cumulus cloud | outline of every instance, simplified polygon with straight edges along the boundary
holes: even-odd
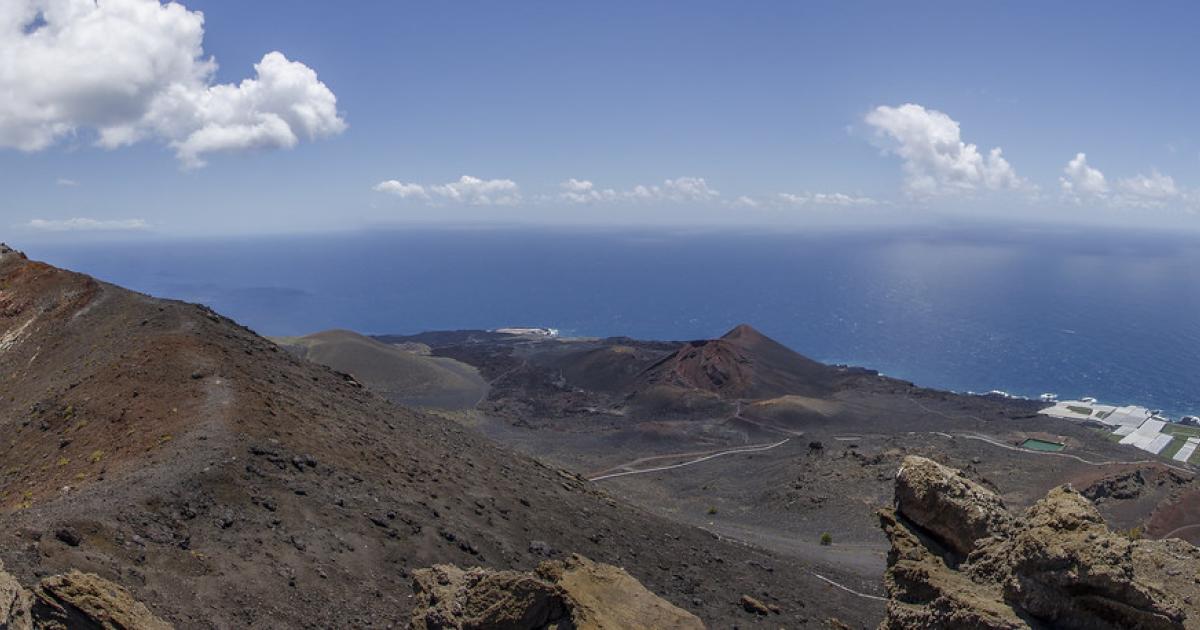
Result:
[[[378,184],[374,187],[374,191],[387,193],[395,195],[403,199],[429,199],[429,195],[424,186],[413,183],[406,183],[395,180],[386,180]]]
[[[944,113],[915,104],[909,103],[897,107],[879,106],[866,115],[865,122],[874,128],[877,138],[884,142],[885,150],[902,158],[906,175],[906,188],[911,195],[921,196],[974,191],[980,189],[994,190],[1026,188],[1027,184],[1004,158],[999,147],[992,149],[984,156],[975,145],[962,141],[959,123]]]
[[[590,203],[615,200],[622,196],[612,188],[597,189],[592,181],[571,178],[560,183],[560,199],[573,203]]]
[[[1060,183],[1064,195],[1077,203],[1085,201],[1102,202],[1111,207],[1142,208],[1159,208],[1167,206],[1171,202],[1187,200],[1188,194],[1177,186],[1173,178],[1154,170],[1149,175],[1140,173],[1134,176],[1118,180],[1114,190],[1103,173],[1088,164],[1085,153],[1078,153],[1064,168]]]
[[[457,180],[449,183],[426,186],[421,184],[401,182],[397,180],[388,180],[375,185],[374,190],[398,196],[404,199],[417,199],[435,203],[450,203],[479,206],[494,205],[515,205],[521,202],[521,195],[519,187],[514,181],[507,179],[494,179],[486,180],[468,175],[464,175]]]
[[[1064,168],[1063,175],[1059,179],[1062,191],[1069,197],[1077,201],[1087,198],[1103,197],[1109,193],[1109,186],[1103,173],[1099,170],[1090,166],[1087,162],[1086,153],[1079,152]]]
[[[1119,185],[1122,192],[1142,199],[1164,201],[1180,196],[1180,192],[1171,176],[1161,174],[1157,171],[1153,171],[1150,175],[1139,174],[1133,177],[1120,180]]]
[[[684,176],[665,180],[659,185],[637,185],[627,190],[618,190],[611,188],[599,188],[590,180],[571,178],[559,184],[561,192],[551,200],[579,203],[612,202],[709,202],[719,198],[720,193],[711,187],[704,178]]]
[[[469,205],[514,205],[520,201],[520,194],[518,185],[514,181],[507,179],[497,179],[485,180],[467,175],[463,175],[459,180],[445,184],[432,186],[430,190],[435,194],[443,197],[450,201],[465,203]]]
[[[150,225],[142,219],[104,220],[80,217],[65,219],[54,220],[40,219],[32,219],[27,225],[30,229],[52,232],[106,231],[138,231],[148,229]]]
[[[162,3],[158,0],[6,0],[0,4],[0,114],[0,146],[35,152],[85,131],[95,132],[97,145],[113,148],[153,138],[169,144],[186,167],[203,166],[205,155],[225,151],[294,147],[299,141],[339,134],[347,125],[337,111],[335,95],[310,68],[277,52],[267,53],[255,67],[255,76],[236,84],[214,84],[216,61],[203,53],[203,15],[176,2]]]
[[[639,185],[633,188],[626,196],[637,200],[682,202],[683,201],[701,202],[713,200],[720,196],[720,192],[710,187],[704,178],[696,177],[680,177],[675,179],[667,179],[660,185],[649,186]]]
[[[804,206],[825,206],[858,207],[879,205],[878,201],[873,198],[842,193],[805,193],[801,194],[781,193],[776,198],[785,205]]]

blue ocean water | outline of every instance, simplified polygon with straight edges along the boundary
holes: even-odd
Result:
[[[816,360],[865,366],[927,386],[963,391],[1003,390],[1028,397],[1051,391],[1065,397],[1095,396],[1106,402],[1144,404],[1176,415],[1200,412],[1200,237],[1093,230],[1018,229],[1009,227],[802,233],[556,230],[552,229],[418,229],[328,236],[33,246],[28,254],[148,293],[205,303],[264,334],[290,335],[337,327],[378,334],[521,325],[557,327],[567,334],[679,339],[711,337],[745,321]]]

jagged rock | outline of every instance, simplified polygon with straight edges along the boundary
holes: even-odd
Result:
[[[924,495],[921,502],[902,501],[900,492],[911,493],[915,481],[929,477],[953,480],[957,472],[921,458],[907,458],[897,481],[897,508],[880,511],[881,524],[891,543],[885,582],[890,597],[882,630],[906,628],[979,628],[996,629],[1037,628],[1114,629],[1122,628],[1163,629],[1200,628],[1200,589],[1195,580],[1200,550],[1180,540],[1132,540],[1110,531],[1089,500],[1068,486],[1056,488],[1017,519],[1006,512],[988,517],[993,523],[1005,523],[974,541],[974,550],[962,560],[946,552],[963,543],[963,531],[976,535],[971,528],[930,527],[920,519],[933,515],[963,514],[964,505],[994,506],[987,490],[974,486],[966,503],[961,492],[950,492],[943,497]],[[957,482],[921,483],[930,488]]]
[[[967,576],[946,566],[945,549],[936,541],[917,531],[892,509],[888,508],[880,512],[882,526],[891,543],[885,580],[885,586],[889,595],[885,620],[880,626],[881,630],[895,630],[915,628],[943,629],[970,628],[1005,630],[1028,627],[1002,600],[1002,587],[994,583],[975,583]]]
[[[32,611],[36,629],[41,630],[71,630],[77,628],[89,628],[101,630],[170,630],[173,626],[153,615],[145,605],[134,599],[130,593],[120,586],[94,575],[73,571],[67,574],[44,578],[35,590]]]
[[[1143,491],[1146,485],[1145,476],[1140,469],[1103,478],[1083,489],[1082,493],[1089,499],[1093,501],[1104,498],[1123,499],[1130,499],[1138,497]]]
[[[31,630],[32,624],[30,613],[31,603],[29,593],[10,575],[4,571],[4,566],[0,562],[0,629],[9,630]],[[4,247],[0,245],[0,251]]]
[[[531,574],[513,571],[491,571],[480,568],[464,570],[452,565],[438,565],[431,568],[418,570],[413,573],[413,586],[417,599],[411,625],[417,629],[516,628],[535,628],[556,627],[570,621],[566,594],[562,589]]]
[[[895,494],[897,510],[910,521],[938,538],[940,542],[956,553],[965,556],[973,549],[977,540],[1006,531],[1012,522],[1001,498],[982,486],[964,477],[962,473],[925,458],[910,456],[905,458],[896,477]]]
[[[699,619],[654,595],[623,570],[609,565],[595,563],[579,555],[573,555],[566,560],[542,562],[536,572],[496,571],[481,568],[463,569],[448,564],[413,571],[413,584],[416,600],[411,621],[412,627],[419,630],[504,628],[510,630],[556,629],[561,630],[602,630],[668,628],[704,628]]]

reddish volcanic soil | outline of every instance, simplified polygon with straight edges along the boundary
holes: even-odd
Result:
[[[765,399],[791,394],[810,396],[828,395],[837,379],[837,370],[806,358],[766,337],[748,325],[740,325],[719,339],[690,342],[646,371],[642,381],[648,386],[659,385],[713,392],[727,398]]]

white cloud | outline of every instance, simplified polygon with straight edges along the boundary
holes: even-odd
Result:
[[[793,205],[804,206],[808,205],[849,207],[856,206],[862,207],[879,205],[878,201],[870,197],[850,195],[843,193],[805,193],[801,194],[785,193],[780,193],[777,197],[779,201],[786,205]]]
[[[710,187],[704,178],[683,176],[673,179],[667,179],[658,185],[636,185],[631,189],[619,191],[611,188],[598,189],[591,180],[571,178],[559,184],[561,191],[558,196],[548,199],[576,203],[613,202],[707,202],[715,200],[720,197],[720,192]]]
[[[465,203],[469,205],[514,205],[520,202],[521,197],[518,186],[514,181],[507,179],[497,179],[485,180],[467,175],[463,175],[458,181],[430,187],[431,192],[453,202]]]
[[[429,199],[429,195],[423,185],[412,183],[406,183],[395,180],[389,180],[378,183],[374,188],[375,191],[388,193],[398,196],[403,199]]]
[[[614,189],[597,189],[591,181],[571,178],[559,184],[561,190],[560,199],[573,203],[589,203],[615,200],[621,196]]]
[[[111,220],[101,220],[89,218],[78,217],[58,220],[34,219],[27,224],[29,228],[41,231],[60,232],[87,231],[138,231],[148,229],[149,225],[146,221],[139,219]]]
[[[680,177],[675,179],[665,179],[662,185],[649,186],[639,185],[625,195],[636,200],[686,202],[684,201],[699,202],[715,200],[720,195],[719,191],[711,188],[703,177]]]
[[[1026,188],[1028,184],[1018,176],[1003,156],[1000,148],[992,148],[985,157],[976,146],[962,141],[959,123],[944,113],[915,104],[909,103],[897,107],[879,106],[866,115],[865,122],[874,128],[877,137],[886,141],[885,149],[903,159],[908,193],[917,196],[924,196],[984,189],[993,190]]]
[[[519,187],[514,181],[507,179],[496,179],[486,180],[464,174],[460,179],[449,183],[426,186],[414,183],[407,183],[396,180],[388,180],[375,185],[374,190],[395,195],[405,199],[419,199],[435,203],[444,202],[475,206],[496,205],[515,205],[521,202],[521,195]]]
[[[1061,188],[1066,196],[1077,203],[1085,201],[1102,202],[1111,207],[1146,208],[1163,208],[1173,201],[1186,201],[1188,195],[1178,187],[1171,176],[1153,170],[1149,175],[1139,173],[1134,176],[1118,180],[1114,194],[1104,174],[1088,164],[1085,153],[1078,153],[1067,164],[1060,179]]]
[[[1103,173],[1097,169],[1088,165],[1085,153],[1080,152],[1064,166],[1063,176],[1059,178],[1061,188],[1065,194],[1077,201],[1087,198],[1104,197],[1109,191],[1109,186]]]
[[[733,203],[733,206],[755,208],[761,205],[759,201],[749,196],[743,195],[737,198]]]
[[[1181,194],[1172,177],[1154,171],[1149,175],[1139,174],[1133,177],[1120,180],[1119,185],[1121,190],[1125,193],[1146,200],[1154,200],[1163,201],[1177,197]]]
[[[204,16],[175,2],[163,4],[158,0],[6,0],[0,4],[0,112],[0,146],[36,152],[83,131],[95,132],[97,144],[110,149],[154,137],[169,144],[186,167],[203,166],[204,156],[213,152],[292,147],[302,140],[334,135],[347,127],[336,108],[336,97],[311,69],[276,52],[267,53],[255,67],[256,76],[236,84],[212,84],[217,62],[203,55]]]
[[[62,187],[75,187],[79,186],[79,182],[75,180],[67,178],[58,178],[56,181],[56,185]]]

